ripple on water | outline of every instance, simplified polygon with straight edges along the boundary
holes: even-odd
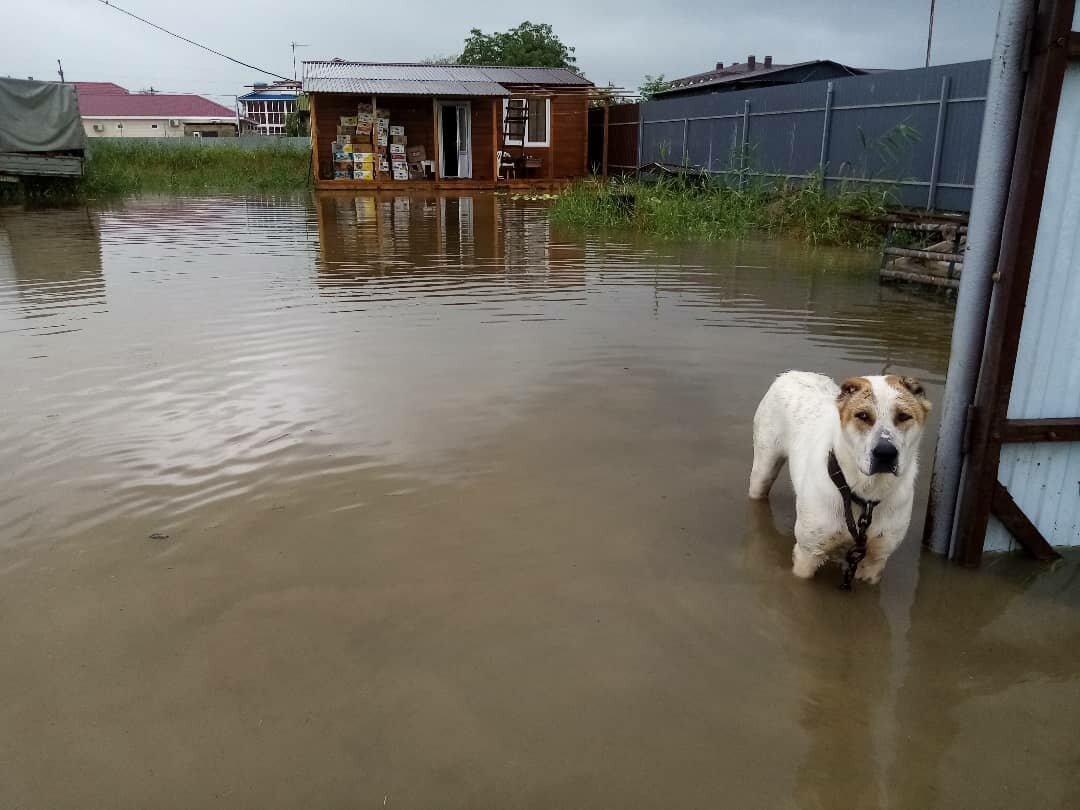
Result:
[[[145,199],[110,208],[25,212],[5,210],[0,218],[0,330],[6,395],[0,449],[5,485],[0,511],[3,544],[68,536],[119,519],[182,527],[213,505],[269,502],[314,487],[331,494],[332,510],[350,512],[366,502],[349,485],[358,474],[384,476],[391,491],[404,470],[414,479],[452,480],[478,469],[462,463],[462,451],[482,444],[524,414],[531,403],[562,386],[609,384],[607,375],[628,369],[721,391],[795,365],[826,370],[891,362],[940,379],[945,369],[951,313],[948,304],[877,285],[873,255],[768,241],[699,247],[553,232],[544,207],[479,194],[443,198],[328,195],[317,199]]]

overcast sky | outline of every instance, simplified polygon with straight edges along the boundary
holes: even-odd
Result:
[[[297,58],[409,61],[458,52],[471,27],[503,31],[526,19],[550,23],[564,42],[575,47],[579,67],[593,82],[635,88],[646,73],[676,77],[706,70],[718,61],[742,61],[750,53],[784,63],[826,58],[861,67],[890,68],[921,67],[924,59],[929,0],[755,0],[686,0],[666,3],[653,0],[552,0],[530,7],[518,3],[460,2],[374,2],[247,0],[115,0],[120,6],[234,57],[285,76],[292,76],[290,41],[306,42]],[[152,86],[165,92],[199,93],[227,103],[248,84],[265,77],[156,31],[93,0],[0,0],[4,19],[0,29],[0,75],[55,79],[57,57],[62,59],[67,80],[114,81],[132,90]],[[988,58],[992,47],[998,0],[938,0],[932,64]]]

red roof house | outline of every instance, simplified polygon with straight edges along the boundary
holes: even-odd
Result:
[[[192,136],[211,137],[236,135],[237,115],[235,110],[198,95],[153,93],[131,93],[124,88],[110,82],[77,82],[78,102],[87,135],[93,137],[175,137]]]

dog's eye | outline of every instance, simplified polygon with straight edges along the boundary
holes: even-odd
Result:
[[[899,412],[896,417],[897,423],[904,423],[909,421],[913,418],[911,414],[906,412]]]
[[[865,422],[871,422],[871,416],[868,412],[860,411],[855,414],[855,417],[859,420]]]

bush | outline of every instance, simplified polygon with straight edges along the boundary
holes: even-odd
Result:
[[[865,220],[885,215],[892,200],[886,188],[870,184],[850,185],[833,192],[826,190],[818,178],[776,186],[750,181],[743,187],[725,184],[704,175],[679,178],[664,178],[654,183],[617,179],[604,183],[589,180],[568,187],[552,207],[552,221],[557,224],[604,229],[633,229],[662,237],[710,240],[741,238],[753,233],[784,234],[816,244],[865,246],[877,243],[881,237],[881,227]]]

